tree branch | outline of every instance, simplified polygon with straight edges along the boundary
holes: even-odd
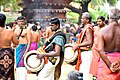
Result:
[[[73,12],[80,14],[80,12],[83,10],[79,9],[78,9],[74,7],[69,5],[69,6],[66,7],[71,10]]]
[[[92,0],[87,0],[87,3],[90,3],[91,1]]]

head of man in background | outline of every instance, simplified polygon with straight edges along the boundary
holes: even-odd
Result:
[[[103,16],[99,16],[97,19],[98,28],[99,27],[101,28],[105,26],[105,18]]]

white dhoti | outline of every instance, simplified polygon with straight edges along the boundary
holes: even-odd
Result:
[[[19,67],[17,68],[16,69],[16,76],[17,80],[27,80],[27,69],[24,67]]]
[[[81,57],[82,63],[81,63],[79,71],[82,73],[83,73],[83,80],[89,80],[89,76],[90,66],[92,59],[92,51],[91,50],[89,51],[85,51],[81,52]]]
[[[54,80],[54,74],[55,68],[59,62],[60,58],[58,57],[57,56],[57,60],[54,66],[48,59],[48,63],[44,65],[43,69],[39,72],[38,76],[38,80]]]

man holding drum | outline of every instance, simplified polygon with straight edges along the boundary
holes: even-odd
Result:
[[[39,59],[43,59],[41,58],[47,57],[48,61],[44,66],[44,68],[39,72],[38,76],[38,80],[59,80],[59,79],[61,72],[61,66],[63,61],[64,55],[64,46],[66,42],[66,37],[64,33],[60,30],[60,22],[58,18],[53,18],[50,20],[51,26],[51,30],[56,32],[48,39],[48,41],[44,44],[46,45],[45,52],[47,53],[42,54],[38,54],[37,57]]]
[[[82,62],[81,65],[79,61],[76,62],[79,63],[79,64],[80,65],[76,64],[76,69],[83,73],[83,80],[89,80],[89,74],[90,66],[92,58],[92,53],[91,49],[93,42],[93,27],[90,23],[92,18],[90,14],[88,12],[84,12],[82,15],[82,20],[81,18],[82,23],[84,26],[83,25],[83,30],[79,39],[77,40],[79,41],[77,45],[76,43],[73,47],[73,50],[77,50],[75,49],[82,50],[78,52],[82,52],[77,56],[81,56],[80,57],[82,61]]]

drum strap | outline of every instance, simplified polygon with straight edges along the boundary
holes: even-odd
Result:
[[[45,42],[45,46],[48,46],[52,41],[55,37],[59,35],[64,37],[65,40],[64,43],[65,45],[66,41],[66,35],[61,31],[57,31]]]
[[[79,71],[80,65],[82,63],[81,56],[81,50],[82,49],[78,48],[78,57],[77,62],[75,67],[76,68],[74,69]],[[86,30],[89,28],[93,30],[91,26],[88,24],[90,26],[86,26],[86,27],[82,33],[80,35],[81,38],[78,40],[79,45],[83,40]]]
[[[48,50],[46,50],[50,48],[49,47],[47,48],[47,47],[52,41],[55,37],[59,35],[62,36],[63,36],[64,40],[64,45],[66,42],[66,35],[61,31],[57,31],[57,32],[52,35],[54,36],[52,36],[45,42],[45,46],[44,50],[48,52]],[[54,61],[55,60],[54,57],[50,57],[49,60],[53,65],[55,64]],[[45,63],[49,62],[48,61],[47,57],[45,57]],[[63,55],[65,54],[61,54],[60,57],[60,59],[62,55]],[[53,62],[52,63],[52,61],[53,61]]]
[[[23,29],[21,29],[21,31],[18,37],[16,38],[19,39],[23,31]]]

